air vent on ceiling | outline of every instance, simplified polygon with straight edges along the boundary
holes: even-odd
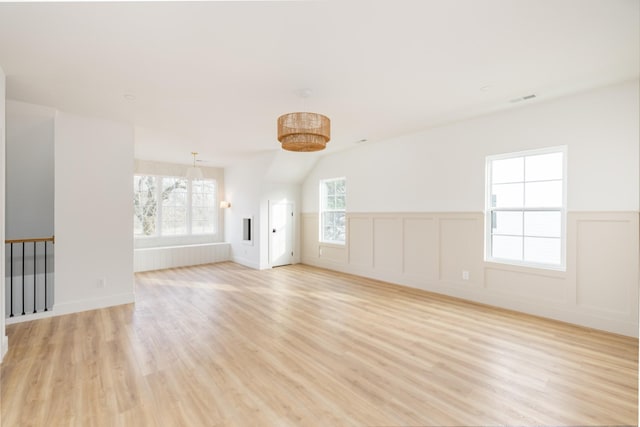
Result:
[[[517,98],[510,100],[511,103],[515,103],[532,99],[536,98],[536,96],[535,94],[531,94],[518,98]]]

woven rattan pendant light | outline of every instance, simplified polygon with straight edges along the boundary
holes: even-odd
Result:
[[[282,115],[278,119],[278,138],[284,150],[299,152],[311,152],[325,149],[327,143],[330,139],[330,119],[322,114],[307,112],[295,112]],[[304,98],[310,96],[310,90],[306,89],[299,92],[299,95]]]

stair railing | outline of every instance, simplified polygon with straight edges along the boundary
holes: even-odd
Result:
[[[21,266],[21,279],[22,297],[21,299],[22,309],[21,315],[26,315],[25,305],[25,289],[27,285],[25,282],[25,253],[26,245],[33,243],[33,302],[32,313],[37,313],[37,263],[37,250],[39,245],[43,248],[44,258],[44,272],[40,272],[44,277],[44,312],[49,310],[48,298],[49,288],[47,281],[47,277],[49,270],[47,266],[47,249],[49,242],[52,246],[55,242],[55,236],[42,238],[17,239],[5,240],[5,244],[10,246],[9,251],[9,275],[10,281],[9,285],[10,317],[14,317],[14,278],[16,275],[14,271],[15,260],[14,253],[14,245],[21,246],[21,252],[18,259],[22,261],[18,264]],[[42,246],[37,244],[42,242]]]

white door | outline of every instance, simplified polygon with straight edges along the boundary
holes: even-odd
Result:
[[[293,216],[294,206],[292,202],[283,201],[281,202],[270,202],[269,221],[269,258],[271,266],[273,267],[291,264],[293,259]]]

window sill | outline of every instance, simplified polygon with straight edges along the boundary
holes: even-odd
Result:
[[[533,274],[542,274],[548,276],[562,278],[566,277],[567,272],[566,270],[566,266],[551,266],[542,264],[538,265],[504,261],[500,260],[491,260],[484,260],[485,267],[498,270],[502,270]]]
[[[201,234],[197,235],[185,235],[163,236],[134,236],[134,248],[138,249],[160,247],[166,247],[185,246],[203,244],[215,243],[219,241],[218,234]]]
[[[319,244],[320,246],[338,248],[345,248],[346,246],[346,242],[344,243],[330,242],[326,242],[320,241]]]

